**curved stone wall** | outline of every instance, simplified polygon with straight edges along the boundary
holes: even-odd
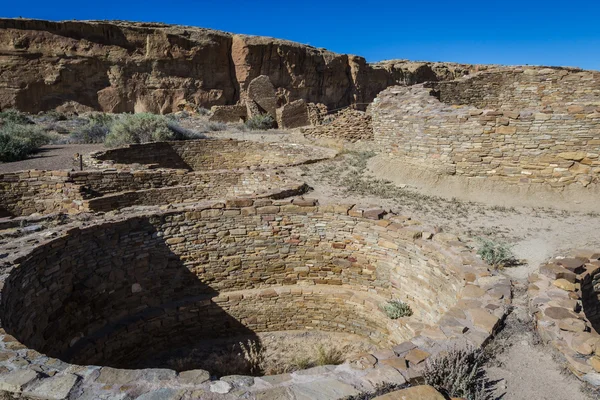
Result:
[[[544,341],[550,344],[564,356],[567,368],[580,379],[595,387],[600,387],[600,252],[588,250],[574,251],[569,257],[559,257],[541,266],[539,272],[530,276],[528,292],[531,308],[535,318],[537,330]]]
[[[197,171],[284,166],[302,164],[332,157],[336,154],[333,150],[297,144],[265,143],[246,141],[214,139],[195,140],[134,144],[124,147],[93,153],[85,161],[87,165],[98,168],[113,167],[122,167],[133,168],[132,164],[142,164],[138,168],[145,168],[149,166],[174,169],[184,169]]]
[[[0,347],[7,355],[1,363],[9,374],[31,364],[49,371],[54,370],[47,357],[60,357],[53,362],[70,372],[74,370],[62,361],[105,366],[78,368],[82,380],[77,390],[89,393],[114,389],[138,394],[156,389],[145,377],[162,375],[171,380],[160,385],[177,388],[205,388],[210,383],[182,383],[184,373],[175,376],[162,369],[126,382],[121,377],[138,373],[113,370],[107,366],[132,368],[153,352],[184,346],[202,339],[280,330],[314,329],[354,333],[368,338],[381,347],[399,345],[358,362],[359,370],[376,368],[397,380],[417,376],[421,362],[454,343],[482,345],[496,329],[510,301],[510,281],[492,274],[452,235],[435,233],[413,221],[384,212],[347,205],[317,206],[309,200],[281,201],[238,199],[210,207],[115,216],[84,228],[65,227],[58,236],[3,259],[1,268],[6,272],[0,309],[4,334]],[[378,307],[389,298],[399,298],[410,304],[415,315],[391,321]],[[19,357],[27,357],[27,364],[18,364]],[[345,379],[341,368],[335,379]],[[62,371],[52,379],[70,374]],[[0,385],[5,379],[0,369]]]
[[[32,170],[0,174],[0,216],[17,216],[35,213],[49,214],[55,212],[107,211],[135,205],[162,205],[211,199],[223,199],[242,196],[280,198],[304,193],[308,188],[304,183],[287,177],[280,167],[312,162],[336,156],[335,150],[303,145],[269,144],[231,140],[207,140],[149,143],[110,150],[85,157],[86,165],[97,169],[80,171],[46,171]],[[112,157],[112,161],[100,161]]]
[[[433,82],[429,85],[439,93],[439,98],[443,103],[455,105],[472,105],[481,109],[528,110],[532,109],[560,114],[587,114],[595,112],[600,104],[600,72],[568,68],[528,67],[514,67],[480,72],[475,74],[449,81]]]
[[[598,74],[550,70],[550,76],[542,69],[526,69],[518,72],[484,72],[456,81],[406,87],[393,87],[381,92],[371,107],[376,144],[391,156],[438,173],[474,178],[482,178],[519,185],[541,184],[557,189],[571,185],[594,188],[600,181],[600,84],[588,88],[587,81],[599,83]],[[586,85],[574,85],[575,79],[586,81]]]

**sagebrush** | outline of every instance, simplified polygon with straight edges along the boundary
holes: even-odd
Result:
[[[267,114],[257,114],[247,120],[245,124],[249,129],[254,130],[267,130],[273,128],[275,123],[273,117]]]
[[[106,136],[105,143],[108,147],[118,147],[126,145],[171,140],[175,139],[175,134],[169,127],[169,121],[164,116],[147,113],[138,113],[136,114],[125,114],[119,117],[111,126],[110,133]]]
[[[36,152],[42,146],[50,142],[50,138],[40,127],[33,125],[27,125],[10,122],[5,122],[0,128],[0,162],[6,162],[17,161],[25,159],[29,155]]]
[[[466,348],[455,348],[442,355],[433,358],[427,361],[423,374],[424,375],[425,383],[432,386],[442,393],[450,397],[464,398],[468,400],[491,400],[493,398],[493,389],[486,376],[483,366],[486,361],[486,356],[482,349]]]
[[[391,300],[381,306],[381,308],[386,314],[390,319],[399,319],[397,318],[412,316],[413,312],[410,306],[406,303],[400,300]]]
[[[515,265],[517,261],[509,246],[505,244],[496,242],[489,239],[478,238],[479,246],[477,253],[486,263],[495,268],[502,268],[508,266]]]
[[[22,124],[33,124],[33,123],[27,114],[14,109],[7,109],[0,112],[0,120],[5,123]]]

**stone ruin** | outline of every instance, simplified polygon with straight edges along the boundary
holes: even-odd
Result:
[[[0,43],[10,50],[13,69],[0,75],[0,82],[18,82],[0,94],[0,108],[15,107],[34,112],[55,108],[77,112],[93,110],[116,112],[148,111],[163,113],[211,106],[210,120],[236,124],[263,113],[271,116],[280,129],[298,129],[307,144],[266,143],[216,139],[138,144],[85,155],[84,170],[28,171],[0,174],[0,262],[0,390],[22,398],[79,399],[312,398],[335,399],[370,391],[382,383],[422,383],[424,365],[454,347],[482,347],[495,335],[511,306],[511,280],[489,268],[457,237],[406,216],[356,204],[330,204],[308,197],[309,186],[300,178],[286,174],[289,167],[335,158],[337,151],[325,147],[333,141],[375,153],[385,163],[418,180],[429,174],[437,181],[461,180],[466,187],[487,184],[495,190],[572,201],[597,200],[600,188],[600,73],[566,68],[477,66],[399,61],[368,64],[360,57],[336,54],[283,41],[156,24],[0,20]],[[562,353],[575,377],[600,387],[600,253],[592,251],[576,251],[543,264],[529,279],[528,297],[540,337]],[[232,341],[269,332],[301,330],[344,333],[369,340],[378,350],[356,355],[342,365],[317,367],[272,376],[221,376],[202,368],[172,370],[152,357],[155,352],[171,353],[199,342]],[[409,316],[390,320],[380,306],[391,299],[402,299],[414,312]],[[419,386],[410,389],[441,400],[441,394]],[[90,53],[106,56],[106,63],[89,65]],[[121,62],[128,53],[144,72]],[[27,63],[28,50],[40,55],[38,64]],[[157,77],[153,89],[141,84],[148,76]],[[53,43],[72,50],[68,58],[53,47]],[[70,214],[65,224],[43,224]],[[79,38],[95,38],[92,50]]]
[[[487,267],[451,235],[438,233],[407,218],[350,205],[319,206],[316,200],[274,200],[245,198],[204,206],[198,204],[168,211],[136,212],[97,220],[80,227],[65,225],[40,241],[27,245],[25,238],[12,243],[11,255],[3,260],[2,325],[0,389],[33,397],[48,395],[64,398],[78,393],[85,398],[125,398],[162,393],[196,396],[206,392],[232,391],[232,378],[210,379],[210,370],[135,369],[156,351],[167,351],[203,340],[251,335],[261,332],[304,329],[345,332],[367,337],[382,349],[372,355],[362,355],[344,366],[299,371],[279,380],[276,376],[236,378],[238,396],[308,395],[317,384],[317,394],[328,399],[357,394],[359,389],[371,389],[381,382],[418,382],[425,360],[456,345],[481,346],[494,333],[506,313],[511,296],[510,280],[489,274]],[[391,321],[378,306],[387,298],[402,298],[416,311],[412,316]]]

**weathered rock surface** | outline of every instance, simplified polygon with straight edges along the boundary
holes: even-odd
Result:
[[[57,22],[23,19],[0,19],[0,109],[12,107],[29,112],[37,112],[64,106],[71,110],[100,110],[110,112],[142,112],[168,113],[191,106],[233,105],[245,97],[251,81],[262,75],[266,75],[276,89],[278,106],[300,99],[334,108],[371,101],[379,91],[391,85],[416,83],[428,80],[450,79],[466,74],[476,67],[456,64],[424,63],[393,61],[371,65],[361,57],[339,54],[292,42],[270,38],[239,35],[199,28],[150,23],[91,21],[69,21]]]

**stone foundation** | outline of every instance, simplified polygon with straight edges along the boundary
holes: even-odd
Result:
[[[566,367],[580,379],[595,387],[600,387],[600,295],[600,252],[581,250],[572,253],[570,257],[559,257],[541,266],[538,273],[530,275],[528,292],[531,309],[534,314],[537,329],[544,342],[551,344],[566,360]]]
[[[0,214],[7,216],[25,216],[34,213],[48,214],[56,212],[108,211],[136,205],[163,205],[213,199],[225,199],[233,197],[260,197],[281,198],[304,193],[308,187],[302,182],[288,178],[280,167],[312,162],[336,155],[335,151],[311,146],[267,144],[229,140],[201,140],[197,141],[150,143],[105,151],[86,156],[86,166],[98,169],[79,171],[41,171],[35,170],[0,174]]]
[[[116,392],[140,394],[157,389],[151,382],[159,378],[161,387],[201,391],[221,382],[208,382],[204,371],[141,370],[122,372],[108,367],[135,367],[135,361],[150,352],[173,348],[206,338],[290,329],[314,329],[358,334],[387,349],[322,372],[303,372],[304,378],[329,387],[370,388],[383,376],[396,382],[416,379],[426,358],[454,345],[482,345],[496,329],[510,301],[510,281],[494,275],[450,234],[435,234],[430,229],[404,217],[349,205],[320,206],[309,200],[280,201],[239,199],[205,208],[188,208],[110,217],[83,228],[64,227],[51,239],[23,246],[2,261],[6,273],[2,291],[1,316],[4,329],[0,381],[3,390],[30,393],[59,379],[68,381],[67,395],[77,381],[79,394],[112,397]],[[380,310],[381,304],[392,297],[408,302],[415,314],[392,321]],[[268,388],[278,390],[266,376],[242,392],[253,398]],[[27,378],[16,387],[12,377],[17,371]],[[74,367],[67,362],[100,364],[105,366]],[[190,375],[206,377],[189,382]]]

